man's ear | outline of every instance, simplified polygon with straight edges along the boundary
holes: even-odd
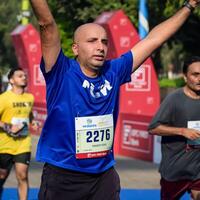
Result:
[[[183,74],[183,77],[186,84],[187,82],[187,78],[185,74]]]
[[[11,78],[9,79],[9,83],[12,85],[14,82],[15,81]]]
[[[73,43],[72,46],[72,50],[75,56],[78,56],[78,44],[77,43]]]

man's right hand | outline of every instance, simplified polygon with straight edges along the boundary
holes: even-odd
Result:
[[[200,138],[200,131],[194,129],[186,128],[182,128],[181,131],[181,135],[187,138],[187,139],[194,140]]]
[[[2,128],[9,136],[14,137],[18,137],[19,136],[18,133],[23,127],[25,125],[21,124],[15,125],[8,123],[4,123],[2,127]]]

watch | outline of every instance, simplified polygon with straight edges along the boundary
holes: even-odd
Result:
[[[192,13],[194,9],[194,7],[187,1],[186,1],[183,3],[183,7],[187,7]]]

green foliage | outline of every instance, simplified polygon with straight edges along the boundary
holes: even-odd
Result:
[[[169,42],[164,44],[160,52],[161,62],[162,65],[164,70],[163,70],[165,74],[170,70],[171,70],[178,73],[181,71],[182,65],[182,61],[185,56],[185,53],[183,49],[183,44],[181,42],[177,41],[178,42],[172,41],[171,43]]]
[[[10,68],[18,65],[14,49],[12,43],[11,33],[19,24],[18,17],[21,11],[21,1],[17,0],[9,0],[5,1],[1,0],[0,7],[0,11],[1,15],[0,20],[0,39],[1,37],[0,44],[0,74],[5,74],[9,69]]]
[[[182,78],[171,79],[163,78],[164,79],[160,79],[159,82],[159,86],[162,88],[177,88],[181,87],[185,85],[184,79]]]
[[[83,22],[88,22],[88,18],[90,22],[91,21],[94,21],[95,18],[103,12],[109,11],[113,11],[121,9],[125,11],[132,21],[136,23],[133,24],[137,24],[137,6],[138,2],[137,0],[123,1],[109,0],[111,1],[103,0],[88,0],[89,6],[82,8],[84,9],[80,8],[77,11],[77,18],[78,18]]]
[[[138,16],[138,0],[120,0],[122,1],[116,0],[108,0],[110,1],[104,0],[83,0],[85,1],[75,0],[70,2],[70,4],[68,0],[61,0],[59,4],[63,9],[65,16],[66,21],[68,21],[71,26],[74,30],[78,25],[88,22],[91,22],[95,20],[95,18],[103,12],[108,11],[112,11],[122,9],[126,12],[132,21],[133,21],[136,25],[138,20],[137,14]]]
[[[71,47],[72,46],[72,42],[73,42],[71,37],[67,36],[69,35],[67,32],[63,31],[63,29],[59,26],[61,38],[61,42],[64,53],[69,57],[72,58],[74,57]]]
[[[105,11],[112,11],[122,9],[127,15],[135,26],[138,27],[138,10],[139,0],[75,0],[71,1],[67,0],[48,0],[49,5],[59,27],[61,34],[62,46],[66,54],[71,57],[73,56],[71,49],[73,31],[81,24],[94,21],[98,15]],[[190,17],[180,31],[173,37],[161,48],[156,51],[153,55],[154,61],[156,68],[167,66],[170,62],[179,67],[185,55],[190,54],[195,54],[199,55],[200,39],[200,35],[198,30],[200,30],[200,9],[196,9],[194,13]],[[21,0],[8,0],[6,1],[2,1],[0,5],[0,11],[1,15],[0,20],[0,35],[1,39],[0,44],[0,71],[4,70],[10,66],[14,66],[17,65],[15,54],[11,41],[10,33],[19,23],[16,16],[20,14]],[[184,0],[164,0],[160,1],[156,0],[148,0],[149,12],[149,23],[150,29],[176,12],[181,6]],[[32,14],[30,20],[36,26],[36,19]]]
[[[1,15],[0,20],[0,36],[1,40],[0,45],[0,72],[3,73],[9,67],[13,65],[16,65],[16,60],[14,51],[11,44],[11,39],[10,34],[15,27],[17,23],[17,17],[19,5],[17,2],[17,0],[8,0],[6,1],[2,1],[0,4],[0,11]]]
[[[121,9],[125,12],[132,22],[137,28],[138,24],[138,10],[139,0],[109,0],[111,1],[103,0],[76,0],[72,1],[64,0],[60,0],[58,4],[53,9],[54,14],[59,24],[62,24],[62,31],[68,33],[64,36],[71,38],[75,29],[81,24],[94,21],[102,12],[109,11],[113,11]],[[185,55],[192,54],[199,54],[199,48],[194,48],[194,46],[200,46],[200,36],[197,31],[190,31],[193,30],[200,30],[200,9],[196,9],[194,13],[180,31],[173,37],[162,47],[156,51],[153,55],[154,61],[156,68],[166,68],[171,63],[174,67],[175,71],[180,71],[183,60]],[[174,14],[181,6],[185,0],[173,1],[175,0],[163,0],[158,2],[157,0],[148,0],[149,12],[149,25],[151,29],[162,21]],[[65,44],[65,51],[67,51],[67,44],[70,44],[69,39],[63,38],[62,39]],[[52,2],[56,2],[53,0],[49,1]]]
[[[199,30],[200,28],[200,9],[198,8],[196,9],[195,9],[194,13],[190,15],[190,16],[186,22],[178,32],[167,42],[169,46],[170,46],[174,45],[172,43],[176,44],[179,43],[179,44],[182,43],[182,46],[181,53],[185,52],[185,55],[182,54],[181,57],[182,61],[186,54],[187,55],[199,55],[200,51],[199,52],[200,42],[200,36],[197,30]],[[167,0],[166,3],[166,4],[163,10],[163,14],[162,15],[166,18],[170,17],[174,12],[184,4],[182,3],[186,0],[173,1],[175,0]],[[176,55],[178,56],[178,52],[175,53],[177,53]]]

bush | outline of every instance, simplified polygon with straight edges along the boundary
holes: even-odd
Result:
[[[163,78],[159,80],[159,84],[160,88],[167,88],[171,87],[173,88],[177,88],[181,87],[185,85],[184,79],[181,77],[182,78],[171,79]]]

